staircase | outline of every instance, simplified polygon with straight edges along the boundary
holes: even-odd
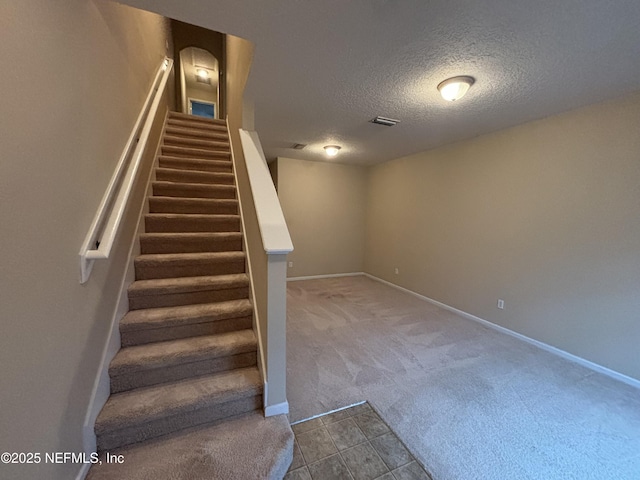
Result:
[[[257,367],[257,342],[252,326],[253,307],[249,299],[249,279],[245,271],[245,257],[228,136],[225,122],[170,112],[166,125],[145,223],[145,233],[140,235],[140,255],[135,258],[135,280],[128,289],[130,310],[120,322],[121,349],[110,364],[111,395],[95,422],[98,451],[123,454],[128,461],[121,465],[94,465],[89,474],[90,479],[115,478],[195,479],[200,478],[281,478],[287,470],[292,450],[292,433],[284,416],[264,418],[262,414],[262,380]],[[236,441],[238,447],[231,457],[226,450]],[[194,464],[203,469],[194,477]]]

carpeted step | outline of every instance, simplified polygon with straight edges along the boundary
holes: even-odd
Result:
[[[129,308],[133,310],[162,307],[169,307],[193,304],[198,304],[245,299],[249,297],[249,277],[245,274],[203,276],[147,280],[134,282],[128,287]]]
[[[182,146],[162,145],[160,154],[178,157],[201,159],[226,160],[230,160],[230,153],[228,149],[208,150],[208,149],[184,147]]]
[[[141,254],[178,253],[209,252],[242,251],[242,234],[238,232],[206,232],[204,233],[144,233],[140,235]]]
[[[190,169],[162,168],[156,168],[156,181],[162,181],[184,183],[212,184],[217,185],[234,185],[234,181],[235,181],[233,173],[224,173],[197,171]]]
[[[134,261],[136,280],[145,280],[167,278],[223,275],[244,273],[246,256],[242,251],[234,252],[208,252],[186,253],[154,254],[138,255]]]
[[[156,181],[152,183],[153,196],[165,196],[189,198],[207,198],[232,199],[236,199],[236,190],[235,186],[229,185],[214,185],[187,183],[181,183]]]
[[[209,150],[228,150],[230,147],[229,141],[225,140],[201,138],[193,138],[181,136],[170,135],[165,133],[163,140],[164,145],[179,146]]]
[[[201,160],[179,157],[163,156],[159,156],[159,167],[164,168],[176,168],[186,170],[194,170],[227,173],[232,173],[232,162],[229,160]]]
[[[225,129],[224,131],[205,130],[190,128],[179,127],[170,125],[167,125],[165,129],[165,134],[178,137],[192,138],[207,139],[217,141],[223,141],[228,142],[228,134]]]
[[[181,128],[187,128],[191,130],[195,130],[203,132],[208,132],[212,133],[217,132],[227,132],[226,124],[210,123],[195,121],[189,119],[169,118],[168,117],[167,124],[169,126]]]
[[[223,333],[251,328],[253,307],[247,298],[237,300],[221,301],[214,303],[205,303],[156,308],[149,308],[129,311],[121,321],[120,326],[121,341],[123,346],[131,346],[184,338]],[[135,282],[134,285],[141,283],[149,283],[153,281]]]
[[[170,111],[168,114],[168,120],[178,120],[191,122],[196,124],[200,124],[226,126],[226,121],[221,119],[215,119],[194,115],[192,115],[180,112]]]
[[[181,339],[130,347],[121,349],[114,358],[109,367],[112,394],[133,389],[169,382],[256,365],[257,342],[252,328],[220,334]]]
[[[149,209],[150,213],[165,213],[188,214],[229,214],[234,215],[238,214],[238,201],[234,199],[210,199],[177,197],[159,197],[153,196],[149,198]]]
[[[96,420],[95,428],[98,450],[109,450],[171,433],[186,428],[207,423],[259,409],[262,405],[262,382],[257,368],[252,367],[139,389],[111,395]]]
[[[154,213],[145,215],[145,223],[146,231],[150,233],[168,233],[172,232],[176,233],[189,232],[240,232],[240,215],[198,214],[174,214]]]
[[[86,480],[148,480],[152,479],[195,480],[209,479],[240,480],[256,479],[271,480],[281,480],[285,475],[293,459],[294,436],[286,416],[280,415],[265,418],[261,413],[254,412],[216,424],[200,426],[146,442],[108,452],[126,459],[124,463],[107,463],[104,452],[101,456],[102,464],[93,465]]]

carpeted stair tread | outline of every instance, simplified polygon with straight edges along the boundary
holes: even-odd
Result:
[[[136,274],[136,280],[143,280],[157,278],[190,277],[202,275],[220,275],[238,273],[244,273],[246,253],[239,251],[231,252],[206,252],[184,253],[149,254],[140,255],[135,258],[134,262]]]
[[[159,156],[159,166],[162,168],[177,168],[187,170],[192,170],[227,173],[232,173],[232,164],[230,160],[193,159],[183,157],[163,156]]]
[[[139,280],[129,285],[128,292],[130,310],[134,310],[161,307],[171,307],[190,304],[198,304],[236,300],[248,298],[249,280],[247,274],[231,274],[229,275],[221,275],[186,277],[146,280]]]
[[[189,198],[202,198],[225,199],[236,199],[236,188],[232,185],[216,185],[193,183],[189,183],[157,181],[152,182],[153,196],[165,196]]]
[[[226,131],[201,130],[197,129],[174,126],[168,124],[165,129],[165,134],[177,137],[198,138],[224,141],[228,141],[228,135]]]
[[[215,358],[252,352],[256,352],[257,346],[255,335],[252,329],[246,329],[228,333],[206,336],[195,337],[124,348],[119,351],[111,362],[108,373],[113,376],[145,371],[182,364],[186,364]]]
[[[242,250],[242,234],[239,232],[192,232],[186,233],[181,232],[177,233],[144,233],[140,235],[141,254],[178,253],[203,252],[237,251]]]
[[[241,287],[248,287],[249,283],[249,278],[245,273],[237,274],[208,276],[186,277],[146,280],[139,280],[132,283],[128,289],[128,294],[129,298],[141,296],[164,294],[187,293],[206,290]]]
[[[208,149],[168,145],[162,145],[161,150],[163,155],[167,155],[191,158],[206,159],[230,159],[230,153],[228,148]]]
[[[259,394],[262,389],[260,375],[257,368],[248,368],[220,374],[209,375],[167,384],[144,388],[133,391],[112,395],[107,402],[96,420],[96,431],[98,435],[108,430],[144,423],[165,416],[177,415],[182,411],[192,411],[205,406],[217,403],[223,403],[238,398]]]
[[[120,323],[120,331],[125,333],[135,331],[209,322],[252,315],[252,305],[248,299],[242,299],[208,304],[195,304],[171,307],[153,308],[130,311],[123,318]],[[150,281],[141,281],[134,283],[152,282]]]
[[[238,215],[238,200],[234,199],[217,199],[201,198],[173,197],[153,196],[149,198],[149,207],[150,213],[198,214],[225,214]]]
[[[259,371],[254,367],[245,368],[132,390],[111,395],[96,420],[95,429],[99,450],[107,450],[171,433],[186,428],[254,410],[256,406],[256,398],[262,394],[262,384]]]
[[[145,214],[145,221],[146,231],[150,233],[184,233],[207,232],[240,232],[240,216],[228,214],[184,214],[162,213]]]
[[[227,140],[191,138],[182,136],[167,135],[166,130],[163,139],[164,144],[167,145],[184,146],[192,148],[200,148],[209,150],[216,149],[222,150],[229,149],[230,145]]]
[[[212,172],[194,170],[192,169],[166,168],[156,168],[156,181],[163,181],[185,183],[216,184],[221,185],[233,185],[235,180],[233,173]]]
[[[107,463],[103,455],[101,465],[93,465],[86,480],[149,480],[154,479],[187,480],[221,479],[228,480],[282,480],[293,459],[294,436],[286,416],[280,415],[265,418],[262,414],[256,412],[233,418],[221,423],[203,425],[109,452],[116,455],[121,455],[127,460],[123,463]]]
[[[182,113],[180,112],[170,111],[168,115],[169,121],[174,120],[180,120],[187,121],[199,124],[217,125],[226,128],[226,121],[221,119],[215,119],[193,115]]]
[[[198,122],[187,120],[175,118],[168,118],[167,125],[175,127],[186,128],[196,131],[207,132],[212,132],[227,133],[226,125],[208,123]]]

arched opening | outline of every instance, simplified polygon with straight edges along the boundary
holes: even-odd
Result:
[[[212,53],[202,48],[190,46],[182,49],[179,54],[180,68],[180,96],[179,105],[181,112],[211,118],[221,118],[220,111],[220,68],[218,60]]]

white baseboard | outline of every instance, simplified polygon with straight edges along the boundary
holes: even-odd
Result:
[[[350,273],[327,274],[321,275],[304,276],[296,277],[288,277],[286,282],[292,281],[311,280],[315,279],[332,278],[345,277],[356,276],[367,275],[363,272],[352,272]]]
[[[75,476],[75,480],[84,480],[91,466],[91,464],[83,464],[80,469],[76,477]]]
[[[374,280],[390,286],[457,314],[465,318],[481,324],[485,326],[518,339],[566,359],[579,364],[591,370],[598,372],[636,388],[640,389],[640,380],[628,376],[555,347],[529,337],[481,318],[468,313],[405,288],[364,272],[364,275]]]
[[[129,310],[128,297],[128,287],[135,279],[134,257],[139,254],[139,234],[144,231],[144,216],[148,211],[148,204],[147,200],[150,195],[155,172],[162,143],[160,140],[154,153],[154,159],[147,177],[145,193],[137,215],[137,226],[129,248],[127,265],[119,287],[120,293],[111,320],[109,334],[103,349],[100,363],[94,383],[83,425],[82,438],[84,452],[88,455],[96,451],[97,445],[94,430],[96,418],[105,404],[110,394],[110,379],[108,371],[109,365],[112,360],[121,347],[119,323],[122,318]],[[166,124],[169,108],[164,113],[164,123]]]
[[[286,401],[275,405],[265,406],[265,417],[269,417],[282,414],[289,414],[289,406],[288,401]]]

